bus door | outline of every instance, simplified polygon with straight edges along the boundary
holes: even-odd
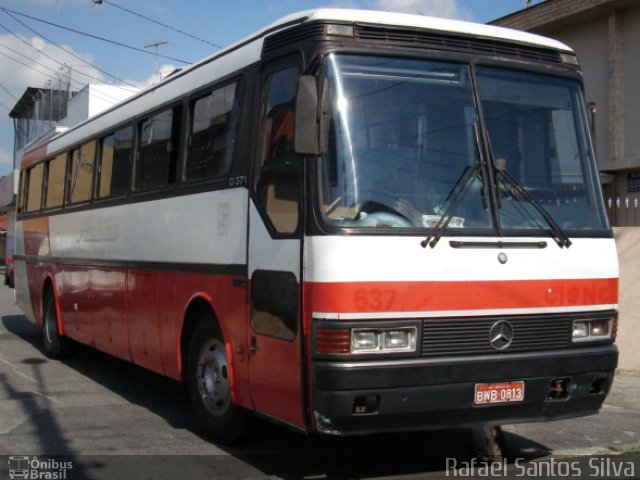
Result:
[[[293,137],[294,108],[299,70],[297,63],[290,62],[267,68],[262,75],[262,107],[249,217],[249,241],[248,272],[250,280],[250,315],[248,329],[251,389],[254,407],[258,412],[299,427],[304,427],[303,405],[300,302],[301,294],[301,223],[300,219],[301,175],[301,158],[294,153]]]

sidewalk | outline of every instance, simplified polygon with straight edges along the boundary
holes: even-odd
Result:
[[[569,455],[618,454],[628,452],[640,453],[640,372],[617,371],[612,389],[599,414],[577,419],[531,424],[505,426],[508,456],[551,454],[556,455]]]

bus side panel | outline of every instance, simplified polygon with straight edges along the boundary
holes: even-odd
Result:
[[[34,315],[33,321],[39,325],[42,325],[42,297],[44,281],[46,277],[48,266],[36,260],[40,256],[50,256],[49,235],[49,228],[48,219],[43,217],[24,220],[22,223],[22,235],[26,265],[26,279],[27,289],[30,301],[30,309]]]
[[[24,246],[23,222],[16,222],[16,239],[14,256],[15,262],[15,299],[17,304],[24,313],[28,320],[33,323],[37,323],[35,312],[33,308],[30,291],[28,284],[27,262],[24,258],[25,253]]]
[[[222,331],[227,349],[229,361],[232,390],[232,398],[235,403],[248,408],[252,408],[250,393],[248,362],[246,321],[247,315],[247,300],[246,277],[231,275],[199,275],[185,273],[176,276],[176,304],[181,306],[184,314],[190,301],[201,292],[203,297],[209,297],[217,320]],[[173,345],[169,345],[171,326],[167,317],[162,320],[163,356],[167,375],[178,379],[186,365],[180,365],[180,354],[178,350],[183,327],[182,318],[175,325],[175,339]]]
[[[93,346],[92,305],[90,294],[90,271],[87,267],[81,266],[67,266],[62,267],[61,275],[62,283],[60,286],[59,299],[65,335],[81,343]]]
[[[161,273],[154,271],[134,271],[130,270],[127,276],[128,329],[131,355],[133,362],[144,367],[159,373],[165,373],[162,363],[161,348],[161,330],[160,326],[162,318],[175,318],[174,299],[174,287],[175,279],[173,275]]]
[[[95,347],[110,354],[131,362],[131,357],[129,349],[129,339],[127,325],[127,308],[126,293],[127,273],[123,270],[100,268],[92,268],[91,273],[91,299],[93,323],[93,331]]]
[[[29,306],[35,317],[31,320],[38,325],[42,325],[42,304],[43,300],[42,296],[43,284],[46,276],[46,272],[41,265],[31,263],[27,262],[25,268],[26,274],[26,278]]]

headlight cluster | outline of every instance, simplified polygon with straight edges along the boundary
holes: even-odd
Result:
[[[351,353],[376,353],[411,352],[416,350],[416,338],[417,334],[415,326],[401,329],[378,329],[374,330],[364,329],[353,329],[351,336]]]
[[[367,328],[339,329],[341,330],[320,328],[316,331],[316,352],[323,354],[363,354],[415,352],[417,347],[417,329],[414,325],[410,327]]]
[[[575,342],[594,341],[612,339],[613,326],[614,320],[610,318],[608,319],[586,319],[574,320],[572,332],[572,341]]]

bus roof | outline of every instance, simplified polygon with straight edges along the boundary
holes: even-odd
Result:
[[[193,68],[252,40],[260,39],[269,34],[297,25],[314,21],[329,21],[396,26],[439,31],[443,32],[518,43],[568,52],[574,52],[571,48],[562,42],[543,36],[508,28],[482,24],[466,21],[404,13],[356,9],[330,8],[324,8],[298,12],[282,17],[271,24],[261,29],[216,53],[197,62],[185,68],[185,70]]]
[[[433,30],[522,43],[569,52],[573,51],[570,47],[559,41],[538,35],[507,28],[464,21],[413,14],[351,9],[328,9],[311,10],[295,13],[281,18],[261,31],[261,33],[275,29],[280,25],[285,26],[301,18],[306,22],[321,20],[398,26]]]
[[[561,42],[541,36],[506,28],[455,20],[420,15],[363,10],[327,8],[304,11],[288,15],[221,50],[193,64],[178,70],[161,81],[130,97],[126,100],[77,125],[70,125],[66,132],[56,132],[48,137],[45,142],[40,138],[27,147],[21,162],[22,167],[34,163],[57,150],[82,139],[86,133],[90,133],[84,126],[90,124],[89,130],[100,131],[173,98],[211,80],[211,74],[221,77],[260,59],[264,39],[269,35],[301,24],[318,21],[387,26],[429,30],[521,44],[567,52],[572,52],[571,48]]]

